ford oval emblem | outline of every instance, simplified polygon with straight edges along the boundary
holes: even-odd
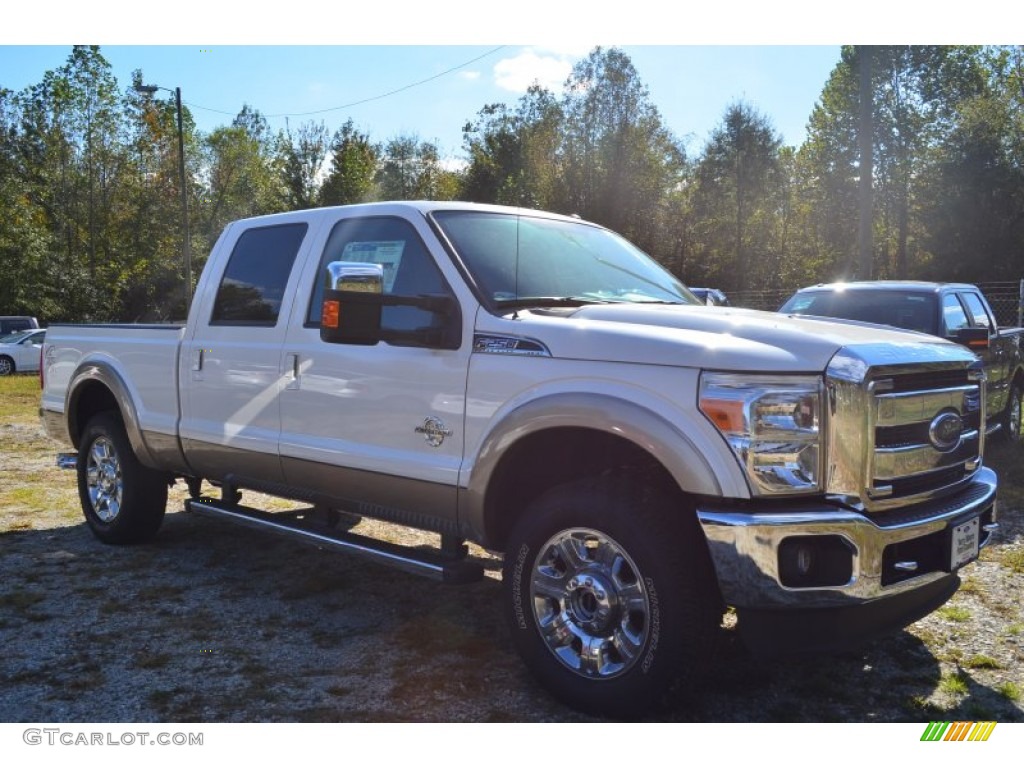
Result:
[[[930,442],[936,450],[943,452],[950,452],[959,446],[964,425],[961,417],[957,412],[945,411],[937,415],[932,421],[929,428],[929,434]]]

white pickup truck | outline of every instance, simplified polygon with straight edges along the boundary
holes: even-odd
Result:
[[[480,562],[466,555],[466,540],[504,556],[502,593],[515,647],[553,694],[583,710],[627,716],[688,690],[706,662],[727,605],[736,609],[739,631],[754,649],[791,651],[847,645],[904,626],[940,606],[959,586],[958,570],[976,557],[996,527],[996,476],[983,465],[985,377],[975,356],[962,346],[922,335],[855,324],[700,305],[682,284],[621,237],[577,218],[493,206],[413,202],[317,209],[239,221],[228,226],[209,255],[185,327],[53,325],[44,347],[41,416],[50,434],[72,445],[84,517],[105,543],[134,543],[155,535],[164,515],[169,484],[184,479],[192,495],[185,509],[288,535],[447,581],[481,578]],[[434,553],[379,542],[351,530],[351,515],[382,519],[441,534]],[[286,514],[249,508],[239,501],[242,488],[308,503],[309,508]],[[220,488],[218,499],[200,495],[202,479]]]

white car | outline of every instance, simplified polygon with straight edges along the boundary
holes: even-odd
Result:
[[[39,370],[40,356],[41,347],[45,337],[46,329],[34,329],[13,333],[0,338],[0,376],[6,376],[18,372],[34,372]]]

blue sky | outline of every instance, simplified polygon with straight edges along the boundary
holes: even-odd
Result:
[[[998,36],[1024,27],[1024,4],[1001,8],[1002,25],[993,33],[983,7],[988,0],[975,1],[972,14],[940,19],[920,11],[932,3],[860,0],[857,14],[844,15],[817,0],[731,0],[727,3],[667,3],[654,0],[519,0],[513,3],[484,3],[479,0],[390,0],[386,3],[310,0],[294,5],[238,6],[203,0],[178,0],[172,5],[128,11],[120,3],[103,13],[103,5],[51,0],[46,5],[16,4],[5,10],[5,23],[0,31],[0,87],[19,90],[65,62],[72,42],[99,43],[122,87],[129,87],[131,70],[142,69],[146,82],[172,88],[179,85],[201,131],[228,123],[246,102],[268,116],[274,128],[322,119],[332,132],[348,118],[378,142],[403,134],[438,143],[445,157],[461,155],[462,126],[489,102],[514,103],[534,78],[557,90],[574,64],[596,45],[619,47],[628,54],[670,130],[684,142],[690,156],[697,155],[730,104],[743,100],[769,119],[788,145],[801,144],[809,115],[839,57],[840,43],[1006,42]]]
[[[575,62],[588,54],[588,46],[450,45],[324,46],[186,45],[110,46],[100,47],[122,87],[129,87],[133,69],[142,69],[146,82],[172,88],[178,86],[201,131],[229,123],[245,102],[267,115],[273,127],[323,120],[332,131],[349,118],[377,141],[408,133],[439,144],[447,157],[461,153],[461,127],[487,103],[514,104],[533,80],[558,90]],[[731,103],[741,99],[769,118],[788,144],[801,143],[808,116],[840,54],[838,46],[619,46],[630,58],[669,128],[696,154]],[[16,91],[41,80],[46,71],[63,65],[71,46],[4,46],[0,47],[0,86]]]

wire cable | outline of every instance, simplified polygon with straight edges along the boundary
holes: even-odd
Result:
[[[306,112],[292,113],[264,114],[264,118],[302,117],[327,113],[346,109],[386,98],[402,92],[422,85],[450,74],[494,54],[507,46],[502,45],[492,49],[476,57],[430,77],[420,80],[381,94],[334,107]],[[238,112],[230,112],[202,106],[185,100],[186,105],[193,108],[224,115],[235,116]]]

